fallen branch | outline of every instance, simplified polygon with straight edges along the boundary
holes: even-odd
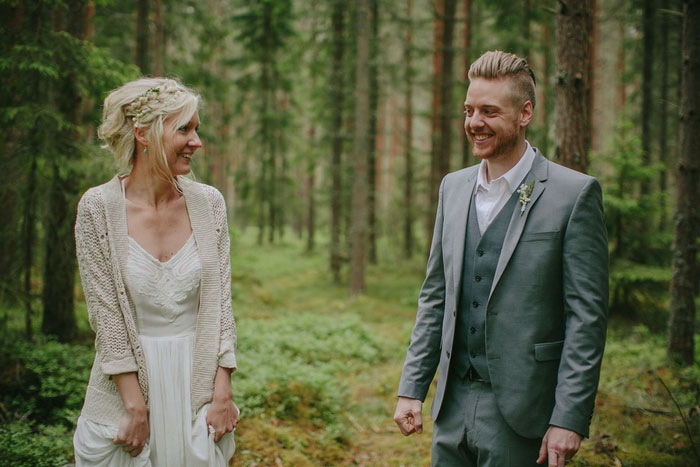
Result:
[[[668,393],[670,397],[677,409],[681,417],[691,444],[693,448],[698,465],[700,465],[700,458],[687,422],[682,410],[672,393],[661,377],[655,371],[655,375],[661,383]]]

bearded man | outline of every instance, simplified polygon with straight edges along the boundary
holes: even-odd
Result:
[[[551,162],[525,139],[535,106],[535,77],[525,60],[512,54],[491,50],[471,64],[465,107],[465,130],[480,164],[447,175],[441,183],[435,224],[426,275],[420,294],[417,315],[400,381],[395,420],[404,436],[422,431],[422,405],[438,367],[437,386],[431,411],[433,420],[432,466],[526,466],[547,461],[550,466],[561,466],[578,451],[581,440],[589,434],[606,334],[608,294],[608,250],[600,183],[595,179]]]

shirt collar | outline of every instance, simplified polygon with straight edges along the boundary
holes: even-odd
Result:
[[[507,184],[511,193],[517,189],[520,183],[531,169],[535,158],[535,152],[526,139],[526,148],[518,163],[507,172],[495,180],[491,180],[490,184],[486,182],[486,160],[482,160],[479,167],[477,178],[477,188],[482,188],[488,191],[489,187],[495,182],[499,180],[504,180]]]

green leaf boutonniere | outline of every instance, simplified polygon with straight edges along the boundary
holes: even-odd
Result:
[[[522,184],[517,191],[519,194],[519,201],[521,204],[520,215],[522,216],[527,205],[531,200],[530,195],[532,192],[534,185],[534,179],[532,179],[529,184]]]

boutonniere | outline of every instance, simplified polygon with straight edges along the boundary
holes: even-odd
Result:
[[[519,194],[519,201],[521,204],[520,215],[522,216],[527,205],[531,200],[529,196],[532,192],[534,185],[534,179],[532,179],[529,184],[522,184],[517,191]]]

